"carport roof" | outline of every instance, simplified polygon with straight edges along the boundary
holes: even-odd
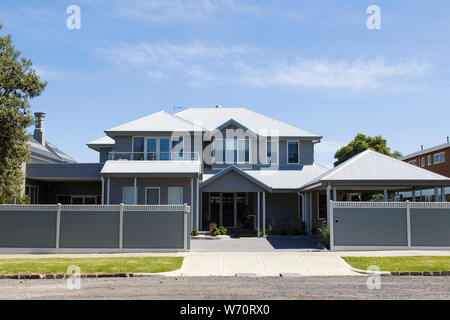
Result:
[[[300,189],[310,189],[313,187],[320,187],[323,183],[338,182],[342,183],[351,182],[370,183],[368,184],[381,183],[387,186],[392,184],[396,185],[400,184],[409,185],[428,185],[432,184],[445,186],[450,184],[450,179],[446,177],[430,171],[410,164],[369,149],[357,155],[309,182],[305,183]]]

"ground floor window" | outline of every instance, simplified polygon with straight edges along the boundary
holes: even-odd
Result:
[[[38,202],[38,187],[34,185],[26,185],[25,190],[25,194],[29,197],[30,203],[31,204],[37,204]]]
[[[208,204],[207,216],[204,217],[205,221],[205,224],[214,223],[232,228],[247,229],[252,229],[254,220],[248,205],[248,193],[209,193],[209,197],[205,197],[209,203]]]
[[[134,191],[134,187],[123,187],[123,203],[126,204],[135,204],[135,198]]]
[[[71,204],[76,205],[90,205],[101,204],[101,196],[91,195],[58,195],[57,198],[57,203],[59,203],[65,205]]]
[[[147,187],[146,190],[146,204],[149,205],[159,205],[160,203],[160,188],[158,187]]]
[[[319,192],[318,201],[319,199],[318,214],[318,219],[327,219],[327,199],[326,194],[320,193]]]
[[[168,190],[168,204],[171,205],[179,204],[183,204],[183,187],[169,187]]]

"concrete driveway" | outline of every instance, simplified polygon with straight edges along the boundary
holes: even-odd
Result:
[[[273,236],[275,237],[259,238],[240,238],[236,239],[232,238],[228,240],[215,240],[195,239],[191,239],[191,252],[265,252],[288,251],[315,251],[320,250],[324,247],[320,243],[318,237],[310,236]]]
[[[342,276],[347,275],[362,276],[362,274],[352,271],[349,267],[339,256],[333,255],[328,252],[279,252],[192,252],[186,253],[182,269],[176,273],[182,276],[235,276],[241,274],[246,274],[249,276],[280,276],[280,274],[286,274],[289,276]]]

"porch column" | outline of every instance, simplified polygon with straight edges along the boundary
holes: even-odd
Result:
[[[199,230],[199,197],[199,179],[197,176],[196,181],[196,229]]]
[[[104,182],[104,178],[102,175],[101,180],[102,185],[101,190],[101,204],[104,205],[104,186],[105,188]]]
[[[257,237],[261,236],[260,235],[260,192],[257,192]]]
[[[336,186],[334,187],[333,188],[333,201],[337,201],[337,190]]]
[[[194,228],[194,222],[193,209],[194,193],[193,195],[194,189],[194,182],[193,178],[191,178],[190,183],[191,187],[190,194],[190,214],[191,220],[190,218],[191,230],[195,229]]]
[[[384,188],[384,201],[387,202],[388,200],[388,192],[387,188]]]
[[[441,187],[441,202],[445,202],[445,188],[443,187]]]
[[[134,181],[134,204],[137,205],[137,179],[135,176]]]
[[[107,203],[109,206],[110,202],[110,177],[108,177],[107,180]]]
[[[415,189],[412,189],[412,202],[413,202],[417,201],[415,199],[416,192]]]
[[[262,202],[263,209],[262,207],[263,211],[263,236],[266,236],[266,209],[265,196],[265,192],[262,193],[263,197],[263,204]]]
[[[331,183],[329,183],[327,187],[326,193],[327,193],[326,197],[327,201],[327,225],[331,224],[330,223],[330,211],[331,191]]]
[[[434,189],[434,202],[438,202],[438,189],[436,186]]]
[[[313,229],[312,222],[312,216],[313,212],[312,207],[313,194],[311,191],[309,194],[309,224],[310,232],[312,232],[312,227]]]

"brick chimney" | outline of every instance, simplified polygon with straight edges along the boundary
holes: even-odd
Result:
[[[33,136],[35,140],[37,140],[41,145],[45,146],[46,141],[45,136],[45,125],[44,127],[45,122],[45,118],[46,114],[43,112],[37,112],[33,115],[35,115],[35,128]]]

